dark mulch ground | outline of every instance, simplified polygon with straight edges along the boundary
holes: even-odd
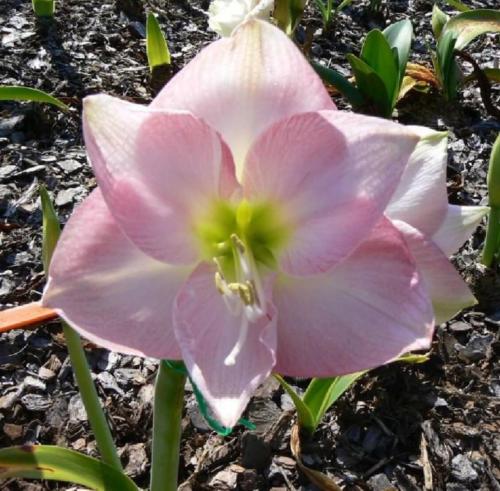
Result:
[[[43,105],[0,103],[0,308],[4,308],[39,299],[43,285],[40,244],[41,215],[36,186],[42,182],[49,188],[63,222],[95,184],[82,144],[79,115],[82,96],[101,91],[146,104],[154,94],[146,64],[144,40],[144,9],[154,11],[167,35],[176,70],[183,66],[201,47],[216,36],[208,31],[204,12],[209,2],[189,3],[185,0],[140,2],[136,0],[59,2],[56,21],[36,23],[28,1],[0,0],[0,84],[22,84],[54,93],[74,108],[69,115]],[[493,362],[499,350],[500,294],[498,275],[476,264],[485,231],[481,226],[456,258],[456,264],[475,287],[480,305],[439,328],[428,364],[385,366],[364,377],[332,410],[305,449],[305,463],[332,475],[350,490],[424,490],[424,475],[433,482],[431,490],[500,490],[499,369]],[[31,332],[16,331],[0,336],[0,446],[33,442],[57,444],[98,455],[74,381],[61,334],[55,323]],[[256,433],[239,430],[225,439],[210,431],[199,414],[189,389],[184,427],[181,479],[187,481],[184,489],[314,490],[298,472],[289,450],[292,404],[272,379],[262,387],[250,405],[247,416],[258,425]],[[454,203],[485,203],[487,159],[500,124],[485,113],[476,86],[465,88],[458,102],[448,105],[437,93],[409,95],[399,106],[399,120],[407,124],[421,124],[450,131],[449,196]],[[110,353],[89,345],[88,354],[102,401],[107,410],[127,472],[142,486],[147,487],[153,385],[156,361]],[[411,60],[430,65],[427,43],[433,44],[430,22],[431,0],[400,0],[384,4],[381,14],[369,14],[366,2],[356,3],[342,13],[329,33],[323,33],[317,15],[310,10],[297,37],[304,39],[307,25],[314,35],[310,56],[349,74],[344,54],[360,50],[360,41],[368,30],[410,15],[416,34]],[[479,63],[492,65],[499,60],[498,38],[485,36],[469,49]],[[8,481],[1,489],[9,490],[69,489],[63,484]],[[494,7],[495,1],[473,1],[473,7]],[[498,88],[492,98],[498,103]],[[341,99],[338,107],[349,107]]]

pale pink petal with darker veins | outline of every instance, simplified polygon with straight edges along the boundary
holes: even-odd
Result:
[[[403,234],[406,241],[427,286],[433,304],[437,325],[449,320],[462,310],[477,303],[470,289],[450,262],[448,258],[432,240],[426,237],[416,229],[404,222],[395,221],[393,222]]]
[[[133,245],[123,233],[106,206],[99,190],[95,190],[75,211],[64,228],[51,262],[48,283],[43,296],[43,305],[54,309],[74,328],[86,338],[108,349],[124,353],[161,358],[178,359],[182,356],[173,331],[172,318],[173,302],[179,288],[189,273],[189,269],[170,266],[150,258]]]
[[[216,132],[201,120],[186,112],[155,111],[148,108],[103,95],[87,97],[84,101],[83,124],[86,148],[104,198],[111,212],[127,236],[142,250],[153,258],[170,263],[189,264],[198,259],[198,246],[193,230],[194,220],[205,212],[208,205],[219,198],[228,199],[237,188],[231,154],[227,147]]]
[[[429,348],[434,324],[432,305],[425,286],[401,234],[387,219],[382,219],[369,238],[351,256],[327,273],[309,277],[280,276],[274,288],[273,299],[279,313],[278,324],[277,372],[300,377],[330,377],[372,368],[387,363],[407,351]]]
[[[322,111],[317,113],[303,113],[278,122],[261,135],[251,148],[245,165],[242,183],[244,195],[250,200],[276,203],[290,229],[290,240],[280,258],[280,266],[290,274],[306,275],[326,271],[349,255],[368,235],[380,218],[398,184],[406,163],[418,140],[418,136],[404,126],[381,119],[337,111]]]
[[[201,391],[219,421],[227,427],[234,426],[244,410],[253,392],[270,374],[275,362],[276,338],[276,311],[269,302],[266,313],[262,319],[248,326],[248,332],[240,353],[235,357],[235,364],[229,366],[224,363],[236,344],[240,335],[241,319],[231,314],[214,284],[214,268],[207,264],[200,264],[182,287],[176,300],[174,313],[175,331],[187,367],[193,381]]]
[[[185,109],[202,118],[219,131],[232,150],[240,177],[246,153],[255,138],[271,124],[296,113],[326,109],[336,109],[322,82],[303,55],[284,33],[266,21],[252,20],[240,26],[231,37],[215,41],[204,49],[165,86],[152,103],[152,107],[164,109]]]

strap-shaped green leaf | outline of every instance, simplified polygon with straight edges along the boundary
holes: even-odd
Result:
[[[487,179],[489,199],[489,205],[496,208],[500,208],[500,133],[496,139],[491,152]]]
[[[171,58],[167,43],[160,26],[156,18],[153,13],[149,13],[147,18],[146,27],[146,45],[148,62],[151,72],[155,67],[163,65],[169,65],[171,62]]]
[[[439,39],[441,33],[444,26],[448,21],[450,17],[446,14],[435,4],[434,4],[432,12],[432,16],[431,21],[433,33],[436,39]]]
[[[486,9],[478,9],[461,13],[456,16],[451,18],[445,25],[441,34],[441,37],[451,32],[456,39],[455,49],[460,50],[464,49],[470,42],[480,35],[488,32],[492,33],[496,33],[500,32],[500,10]]]
[[[383,82],[391,105],[391,111],[397,97],[399,90],[399,69],[392,49],[384,35],[380,30],[375,29],[369,32],[363,44],[360,58],[378,75]]]
[[[383,31],[383,34],[391,48],[397,50],[398,62],[397,62],[399,74],[399,87],[404,76],[410,50],[413,34],[413,30],[411,21],[406,19],[390,25]]]
[[[319,424],[327,411],[350,386],[360,377],[366,372],[362,371],[351,374],[329,378],[318,378],[312,379],[303,397],[303,401],[313,416],[315,429]]]
[[[37,479],[41,479],[68,482],[84,486],[96,491],[138,491],[137,487],[131,479],[114,468],[98,460],[71,450],[54,446],[35,445],[20,447],[12,447],[0,450],[0,478],[5,479],[15,477]]]
[[[32,0],[32,4],[35,14],[39,17],[53,17],[55,10],[55,0]]]
[[[313,61],[311,64],[320,77],[327,83],[335,87],[343,96],[347,98],[351,105],[355,108],[362,106],[366,101],[361,92],[343,76],[338,72],[332,69],[323,66]]]
[[[436,71],[443,88],[444,94],[448,100],[453,100],[456,96],[460,73],[459,69],[454,56],[454,51],[456,43],[455,33],[451,31],[443,31],[437,44],[436,59]]]
[[[52,104],[63,110],[69,110],[69,107],[61,101],[47,93],[37,89],[20,86],[0,86],[0,100],[27,101]]]
[[[377,108],[379,113],[386,117],[390,117],[393,109],[392,100],[392,94],[389,96],[387,89],[383,80],[366,62],[352,54],[348,54],[347,58],[353,70],[358,88],[366,100],[372,101]]]
[[[466,5],[459,0],[446,0],[444,1],[452,7],[461,12],[466,12],[471,10],[471,8]]]
[[[42,260],[45,274],[48,277],[48,270],[51,258],[60,235],[60,226],[58,218],[51,200],[44,186],[40,186],[39,190],[41,201],[43,220]]]
[[[281,376],[277,374],[273,374],[276,379],[281,385],[291,398],[295,406],[297,413],[298,421],[300,428],[310,433],[314,432],[316,428],[315,420],[312,413],[306,404],[296,392]]]

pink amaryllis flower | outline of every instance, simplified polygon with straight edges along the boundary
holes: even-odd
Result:
[[[429,183],[413,178],[420,172],[407,164],[421,136],[417,130],[379,119],[337,111],[324,87],[295,46],[283,33],[268,23],[252,19],[238,28],[231,37],[210,44],[165,87],[149,107],[143,107],[103,95],[85,98],[83,120],[87,150],[99,187],[80,205],[66,225],[52,260],[43,304],[53,308],[84,336],[112,350],[166,359],[183,359],[192,377],[222,424],[234,426],[255,388],[273,371],[300,377],[325,376],[347,373],[378,366],[407,351],[429,347],[434,323],[432,299],[449,301],[450,294],[440,289],[462,281],[443,256],[429,264],[424,251],[439,251],[440,243],[433,231],[446,231],[447,218],[442,212],[431,224],[408,204]],[[431,192],[445,202],[445,188]]]

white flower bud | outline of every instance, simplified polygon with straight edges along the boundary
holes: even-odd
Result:
[[[252,18],[257,18],[265,20],[269,20],[270,14],[274,7],[274,0],[213,0],[210,5],[208,13],[209,17],[209,27],[223,37],[229,37],[234,29],[247,19]]]

